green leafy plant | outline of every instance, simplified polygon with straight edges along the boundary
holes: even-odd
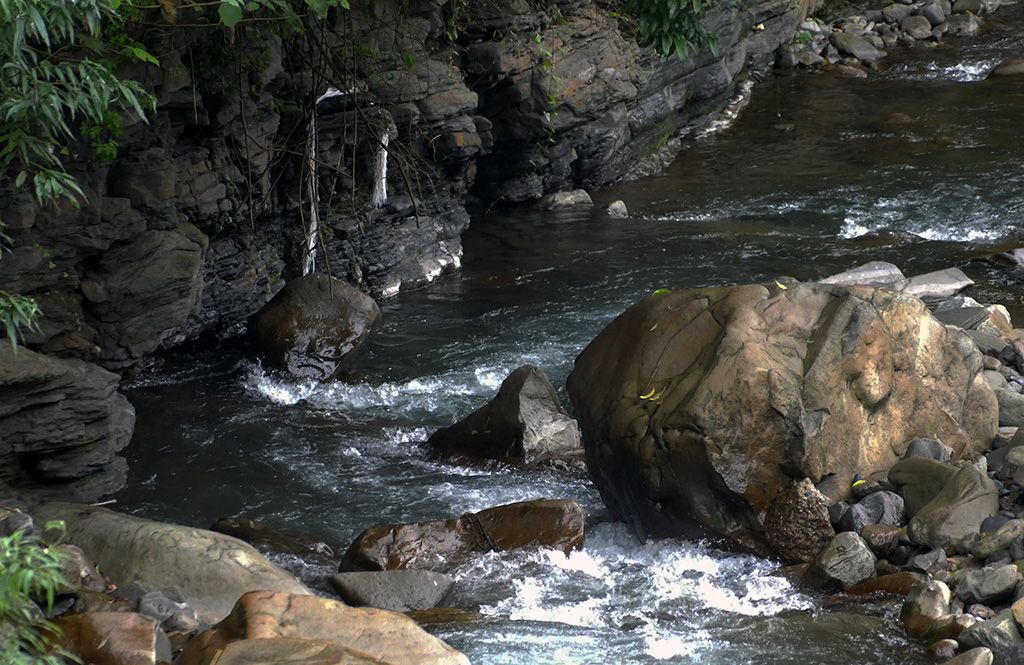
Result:
[[[705,30],[700,21],[708,4],[703,0],[631,0],[636,6],[639,16],[639,35],[641,42],[652,47],[663,57],[674,55],[682,59],[693,53],[714,50],[715,38]]]
[[[66,585],[62,570],[62,558],[57,551],[49,547],[37,537],[19,531],[0,539],[0,663],[7,665],[55,665],[80,661],[56,644],[61,636],[60,629],[45,619],[37,604],[41,604],[48,610],[52,609],[58,589]],[[47,531],[56,529],[63,534],[64,528],[63,522],[51,522],[46,525]]]

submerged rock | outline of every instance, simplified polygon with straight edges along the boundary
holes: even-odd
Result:
[[[437,431],[429,438],[428,443],[434,450],[444,454],[499,460],[512,463],[535,463],[546,459],[571,457],[582,452],[578,425],[562,408],[556,391],[542,370],[532,365],[526,365],[515,370],[503,381],[497,395],[488,403],[454,425]]]
[[[101,569],[110,580],[119,585],[137,583],[147,589],[175,589],[184,601],[195,610],[200,621],[213,622],[223,618],[242,594],[259,588],[296,593],[308,593],[306,587],[288,573],[271,563],[249,545],[230,536],[179,525],[157,522],[96,507],[69,504],[51,503],[36,509],[36,518],[42,521],[63,520],[67,528],[66,537],[69,542],[80,547]]]
[[[1024,58],[1013,58],[1004,61],[998,65],[989,73],[988,78],[1019,77],[1024,76]]]
[[[592,206],[593,202],[589,194],[584,190],[578,190],[566,191],[553,193],[546,196],[540,202],[541,206],[547,209],[557,209],[584,206]]]
[[[560,549],[566,553],[582,547],[584,540],[585,514],[577,502],[566,500],[538,500],[499,506],[451,520],[371,527],[358,536],[342,558],[340,571],[416,569],[435,570],[449,569],[478,553],[506,550],[537,545]]]
[[[958,457],[975,456],[993,439],[997,428],[997,409],[993,392],[982,376],[981,355],[963,332],[939,324],[918,299],[882,290],[811,283],[769,288],[759,285],[689,290],[650,296],[615,319],[579,356],[567,383],[583,432],[588,467],[610,511],[624,518],[640,536],[705,536],[711,531],[757,551],[767,550],[760,516],[797,473],[817,484],[826,479],[837,494],[848,492],[854,477],[886,470],[898,461],[915,435],[941,438]]]
[[[626,218],[630,215],[628,209],[625,203],[621,200],[617,200],[608,205],[607,212],[610,218]]]
[[[284,370],[297,377],[324,380],[335,378],[360,349],[380,316],[380,311],[373,299],[344,281],[321,274],[314,274],[292,280],[250,320],[250,331],[258,346],[262,358],[269,366]]]
[[[334,564],[341,550],[324,542],[284,532],[250,519],[239,517],[225,517],[219,519],[211,526],[210,530],[237,538],[257,547],[263,547],[276,552],[289,553],[324,563]]]
[[[413,620],[398,613],[370,608],[352,608],[339,601],[307,595],[256,591],[242,595],[227,618],[190,641],[177,661],[177,665],[239,665],[255,663],[302,663],[310,665],[328,663],[386,663],[394,665],[469,665],[469,660],[461,653],[424,631]]]

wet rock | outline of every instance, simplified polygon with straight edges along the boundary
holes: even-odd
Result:
[[[499,506],[451,520],[371,527],[358,536],[345,554],[341,562],[340,571],[416,569],[443,570],[453,567],[478,553],[505,550],[537,545],[559,549],[567,553],[582,546],[584,541],[585,513],[576,502],[565,500],[538,500]]]
[[[993,481],[972,464],[959,470],[936,497],[919,511],[911,520],[907,528],[907,534],[913,542],[951,551],[964,552],[978,533],[984,519],[998,512],[998,491]]]
[[[956,457],[976,455],[994,437],[997,417],[993,394],[981,375],[981,356],[962,332],[937,323],[919,300],[868,288],[806,283],[780,289],[755,285],[654,294],[618,317],[579,356],[567,383],[583,433],[588,467],[607,505],[642,535],[676,536],[720,534],[749,549],[764,549],[758,518],[797,471],[816,484],[832,475],[837,492],[846,493],[856,474],[868,475],[895,465],[910,439],[923,434],[940,438],[954,449]]]
[[[912,638],[921,638],[935,631],[936,627],[947,624],[951,621],[950,610],[951,592],[947,585],[942,582],[932,580],[919,585],[912,589],[901,608],[900,619],[906,633]]]
[[[584,190],[574,190],[570,191],[557,192],[544,197],[541,201],[541,206],[547,209],[551,210],[584,206],[592,206],[593,202],[589,194]]]
[[[940,440],[924,437],[916,437],[908,444],[905,458],[917,457],[931,459],[946,463],[951,461],[953,452],[952,449],[944,445]]]
[[[989,73],[987,78],[993,78],[1016,77],[1024,76],[1024,58],[1007,59],[999,64]]]
[[[313,596],[255,591],[241,597],[227,618],[190,641],[176,663],[180,665],[242,665],[246,663],[386,663],[397,665],[468,665],[469,661],[465,656],[423,630],[411,619],[400,614],[384,610],[350,607],[341,602]]]
[[[851,506],[840,521],[840,530],[860,532],[865,526],[880,524],[898,526],[903,525],[904,511],[904,500],[896,493],[885,491],[877,491],[867,496],[857,503]]]
[[[989,566],[976,570],[967,571],[957,583],[956,588],[957,597],[967,604],[974,603],[992,604],[1006,600],[1011,597],[1018,581],[1018,569],[1011,564],[1001,566]]]
[[[170,623],[177,627],[182,625],[189,626],[198,626],[198,618],[194,610],[184,603],[173,600],[161,592],[148,592],[140,598],[138,604],[138,612],[150,617],[162,624],[169,619],[174,619]]]
[[[281,531],[262,523],[241,517],[227,517],[219,519],[211,526],[210,530],[237,538],[257,547],[268,549],[275,552],[290,553],[308,560],[313,560],[326,564],[333,565],[340,554],[340,549],[325,542]]]
[[[203,622],[212,622],[223,618],[242,594],[253,589],[267,589],[306,594],[306,587],[289,574],[272,564],[249,545],[228,536],[185,526],[156,522],[95,507],[53,503],[38,508],[35,515],[41,520],[63,520],[67,526],[67,540],[81,548],[115,584],[122,585],[137,582],[149,589],[175,589]]]
[[[833,32],[831,35],[831,43],[842,53],[847,54],[864,62],[874,62],[883,58],[885,54],[864,38],[847,32]]]
[[[847,595],[863,595],[875,593],[884,593],[903,596],[909,595],[913,589],[927,582],[928,578],[921,573],[906,571],[900,571],[883,575],[879,577],[864,580],[846,589]]]
[[[900,24],[901,30],[915,40],[920,40],[932,37],[932,26],[929,20],[922,16],[912,15],[902,20]]]
[[[993,665],[993,654],[991,650],[985,647],[978,647],[967,651],[943,663],[942,665]]]
[[[503,382],[495,398],[454,425],[437,431],[429,438],[428,445],[441,454],[500,460],[511,463],[535,463],[550,459],[576,457],[582,452],[578,425],[562,408],[556,391],[542,370],[532,365],[525,365],[512,372]]]
[[[330,584],[346,603],[355,606],[365,606],[401,612],[432,609],[440,604],[453,586],[455,580],[446,574],[423,570],[391,570],[341,573],[329,577]]]
[[[986,647],[996,654],[1018,648],[1024,643],[1024,639],[1013,616],[1012,610],[1008,609],[998,613],[990,620],[976,623],[973,627],[963,632],[957,639],[963,649],[973,649],[979,647]]]
[[[947,34],[954,36],[971,36],[977,34],[981,27],[981,21],[973,14],[966,13],[949,16],[947,19],[948,29]]]
[[[607,212],[610,218],[626,218],[630,216],[626,205],[622,200],[617,200],[608,205]]]
[[[923,298],[937,298],[955,295],[959,291],[973,285],[974,281],[969,278],[960,270],[956,268],[948,268],[917,276],[911,277],[903,291],[908,294]],[[914,22],[919,21],[928,22],[925,18],[912,16],[905,20],[904,24],[908,21]],[[928,36],[932,35],[930,23],[927,28]],[[916,36],[915,40],[925,38]]]
[[[809,562],[827,545],[835,534],[828,513],[828,501],[807,478],[781,492],[772,503],[765,516],[765,537],[770,546],[783,557],[791,561]]]
[[[811,563],[807,571],[807,581],[816,586],[837,585],[845,589],[874,576],[876,559],[865,541],[857,534],[850,532],[844,532],[836,535]]]
[[[154,665],[158,663],[171,661],[170,645],[165,635],[159,629],[156,621],[143,615],[129,612],[94,612],[86,614],[76,614],[58,618],[53,622],[63,633],[62,641],[66,648],[84,661],[93,665]]]
[[[1024,520],[1017,519],[1008,521],[992,533],[986,533],[970,547],[971,555],[981,560],[984,560],[1003,550],[1008,549],[1015,542],[1024,538]]]
[[[296,377],[326,380],[336,378],[360,349],[381,315],[374,300],[344,281],[321,274],[314,274],[292,280],[250,320],[250,329],[264,360],[269,366],[284,370]]]
[[[14,488],[31,489],[39,496],[62,495],[94,500],[120,489],[124,484],[126,469],[125,461],[117,455],[131,440],[135,417],[134,409],[118,391],[119,377],[91,363],[42,355],[21,346],[16,353],[4,339],[0,347],[0,493]]]
[[[921,457],[908,457],[891,468],[887,477],[904,499],[906,515],[912,517],[937,496],[958,471],[952,465]]]

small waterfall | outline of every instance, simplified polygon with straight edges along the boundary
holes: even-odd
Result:
[[[377,155],[376,154],[374,183],[371,201],[371,206],[375,208],[380,208],[387,202],[387,168],[389,137],[389,133],[386,127],[381,133]]]
[[[308,172],[307,177],[307,193],[309,200],[309,219],[307,225],[305,239],[305,253],[303,261],[303,275],[312,274],[315,270],[315,262],[320,222],[320,204],[318,170],[318,112],[319,104],[326,99],[347,94],[333,87],[328,89],[317,98],[309,121],[307,139]]]

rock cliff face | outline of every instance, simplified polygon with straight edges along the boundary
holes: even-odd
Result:
[[[158,106],[147,122],[125,118],[119,156],[111,165],[96,162],[85,147],[69,161],[87,191],[81,208],[35,209],[26,193],[0,203],[0,214],[15,245],[0,262],[0,290],[35,296],[43,312],[41,326],[26,337],[27,346],[40,353],[95,363],[113,372],[130,370],[146,356],[200,337],[228,338],[244,331],[245,321],[301,270],[309,195],[306,180],[312,99],[331,92],[317,107],[316,153],[321,216],[318,264],[379,299],[425,283],[461,265],[461,235],[470,221],[463,204],[471,194],[485,201],[521,202],[573,187],[591,188],[622,177],[630,167],[655,153],[683,123],[723,102],[743,68],[762,61],[793,34],[805,8],[796,0],[742,0],[710,10],[706,24],[719,37],[716,53],[663,61],[642,48],[594,0],[448,2],[384,0],[342,16],[323,39],[282,38],[275,30],[253,27],[231,34],[217,28],[178,28],[151,39],[162,66],[143,66],[131,74],[153,92]],[[371,192],[385,183],[389,197],[382,207],[371,207]],[[88,380],[68,379],[68,394],[90,390]],[[385,144],[388,168],[382,184],[375,173]],[[123,398],[109,390],[107,409],[121,409]],[[4,362],[0,367],[0,385],[18,370]],[[73,440],[73,422],[57,439]]]

